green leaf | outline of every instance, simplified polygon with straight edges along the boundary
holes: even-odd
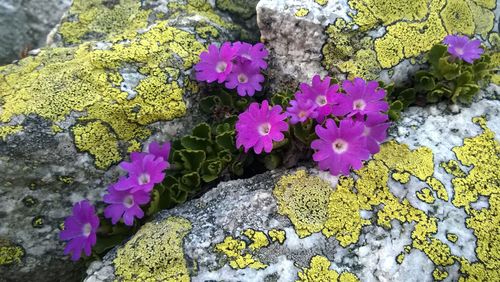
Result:
[[[215,107],[222,104],[222,103],[221,99],[217,96],[207,96],[209,97],[205,97],[200,100],[200,108],[204,113],[208,114],[212,114]]]
[[[235,107],[234,106],[233,99],[233,95],[230,94],[225,91],[221,91],[218,95],[220,97],[222,104],[222,105],[227,106],[231,108]]]
[[[189,191],[193,191],[197,189],[200,185],[201,183],[199,174],[196,172],[191,172],[193,173],[186,174],[181,177],[181,183],[189,188]]]
[[[414,88],[408,88],[401,92],[400,95],[402,101],[405,107],[409,106],[411,103],[415,102],[416,98],[416,92]]]
[[[216,143],[221,147],[228,150],[233,151],[236,149],[234,137],[234,133],[230,131],[228,131],[224,133],[216,136]]]
[[[432,67],[437,68],[440,60],[447,52],[447,48],[445,45],[437,44],[431,48],[431,49],[428,54],[428,60]]]
[[[459,65],[455,63],[449,61],[447,57],[443,58],[441,58],[438,63],[438,70],[441,75],[446,79],[448,80],[452,80],[454,79],[460,74],[459,69]]]
[[[195,136],[187,135],[188,136],[184,136],[181,140],[182,145],[187,149],[196,150],[201,150],[206,151],[208,146],[210,146],[210,142],[206,139],[200,138]]]
[[[294,136],[298,139],[303,143],[307,145],[315,139],[316,139],[316,135],[315,134],[312,120],[309,120],[305,123],[298,123],[292,126]]]
[[[223,151],[218,152],[218,158],[223,162],[227,164],[227,163],[231,162],[233,157],[232,156],[231,152],[227,150],[223,150]]]
[[[281,157],[277,154],[269,154],[264,157],[264,162],[265,166],[268,170],[272,170],[276,168],[280,165],[281,161]]]
[[[189,172],[197,171],[200,169],[202,162],[206,160],[206,155],[204,151],[196,150],[192,150],[187,149],[183,150],[175,151],[173,157],[174,160],[177,161],[182,164],[182,167],[184,171]]]
[[[403,103],[401,101],[397,100],[392,103],[391,102],[390,109],[390,110],[394,111],[399,112],[403,109]]]
[[[206,123],[200,123],[193,129],[192,134],[193,136],[204,139],[209,140],[211,140],[211,130],[210,126]]]
[[[205,162],[202,168],[202,177],[203,181],[207,183],[217,179],[222,171],[223,170],[223,166],[221,162],[222,161],[214,161],[210,162]]]
[[[122,243],[129,235],[127,234],[116,234],[118,235],[109,236],[105,236],[99,237],[99,238],[96,243],[92,248],[92,251],[96,253],[97,254],[101,255],[112,249],[114,247]]]
[[[390,119],[394,121],[399,120],[400,116],[400,111],[398,111],[390,109],[388,112],[388,114],[390,118]]]
[[[159,208],[161,198],[160,191],[156,189],[153,189],[151,193],[151,200],[148,207],[146,211],[146,215],[150,216],[157,213],[160,209],[160,206]]]
[[[235,162],[231,165],[230,170],[231,172],[237,176],[242,176],[244,172],[243,167],[244,169],[244,164],[241,162]]]
[[[459,86],[460,86],[473,83],[473,77],[471,73],[469,72],[464,72],[457,77],[456,81],[456,85]]]

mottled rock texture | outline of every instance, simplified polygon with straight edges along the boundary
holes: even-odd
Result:
[[[429,0],[415,1],[393,0],[386,1],[364,0],[261,0],[257,6],[258,22],[263,40],[271,51],[270,71],[273,75],[275,89],[294,88],[298,81],[309,81],[315,73],[332,75],[351,78],[356,76],[368,79],[381,79],[387,81],[402,81],[423,62],[421,54],[427,51],[435,44],[441,42],[447,34],[461,33],[481,39],[485,46],[499,48],[499,25],[500,10],[495,0],[476,1],[472,0]],[[498,53],[493,58],[500,63],[500,57]]]
[[[85,198],[93,202],[98,201],[108,185],[117,179],[118,173],[116,166],[129,152],[141,150],[149,140],[165,140],[186,132],[201,119],[196,102],[200,91],[198,83],[192,79],[191,68],[198,61],[198,56],[210,43],[236,39],[249,32],[232,22],[228,16],[213,7],[211,1],[193,0],[149,1],[123,0],[119,1],[97,0],[75,0],[53,38],[55,44],[14,64],[0,67],[0,183],[0,279],[21,281],[35,276],[40,281],[77,280],[82,273],[74,270],[82,267],[82,263],[71,263],[62,255],[63,243],[58,240],[57,235],[65,216],[69,214],[74,203]]]
[[[498,88],[492,87],[468,108],[450,109],[444,104],[423,108],[413,107],[403,113],[401,121],[392,127],[389,140],[382,145],[381,151],[360,170],[347,177],[337,178],[311,168],[273,171],[247,179],[222,183],[200,198],[168,211],[161,212],[154,221],[146,225],[125,244],[109,253],[102,262],[94,262],[87,271],[89,275],[85,281],[141,281],[145,280],[198,281],[480,281],[493,281],[499,277],[500,253],[499,245],[500,195],[499,185],[500,173],[497,168],[500,163],[500,102],[497,98]]]
[[[46,37],[49,33],[59,22],[63,14],[69,7],[72,1],[68,0],[0,0],[0,65],[9,63],[14,60],[19,59],[22,54],[32,49],[44,46],[46,43]]]

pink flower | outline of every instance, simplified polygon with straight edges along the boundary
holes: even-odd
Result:
[[[131,162],[121,162],[120,167],[129,173],[128,179],[122,179],[118,181],[119,185],[114,186],[116,190],[121,191],[127,190],[131,188],[131,192],[133,193],[140,190],[144,190],[146,192],[150,192],[155,184],[162,182],[165,176],[164,170],[167,168],[168,164],[163,158],[157,158],[155,155],[151,154],[137,152],[133,152],[131,155]]]
[[[344,81],[343,87],[347,94],[348,95],[339,95],[338,100],[339,105],[333,108],[333,115],[340,116],[348,115],[348,117],[373,113],[385,112],[389,109],[389,105],[384,99],[386,93],[384,89],[379,88],[378,82],[374,81],[366,81],[360,78],[356,78],[352,81]]]
[[[480,40],[470,40],[467,36],[449,35],[445,37],[444,42],[448,47],[448,51],[453,57],[457,57],[471,64],[483,54],[484,50],[480,47],[481,43]]]
[[[331,78],[327,76],[322,81],[319,75],[315,75],[312,80],[312,86],[305,83],[301,83],[300,86],[301,92],[296,93],[295,97],[298,99],[300,98],[303,100],[311,100],[316,106],[316,113],[317,111],[316,119],[318,122],[322,122],[326,116],[332,113],[332,107],[336,102],[337,98],[339,95],[338,91],[339,87],[338,84],[330,85]]]
[[[232,71],[229,75],[225,84],[228,89],[232,89],[237,88],[238,95],[243,96],[253,96],[257,90],[258,91],[262,90],[261,84],[264,80],[264,76],[260,73],[260,69],[249,61],[244,62],[240,62],[235,64]]]
[[[391,124],[388,121],[388,116],[383,114],[377,113],[367,114],[367,118],[364,124],[364,128],[363,135],[366,139],[367,148],[371,154],[379,153],[380,148],[379,143],[384,141],[387,136],[387,130]]]
[[[325,170],[329,170],[332,175],[336,175],[341,174],[348,175],[351,167],[356,170],[362,168],[362,161],[368,159],[370,154],[367,148],[364,136],[362,135],[364,127],[362,122],[355,122],[350,119],[343,119],[338,127],[332,119],[326,119],[326,129],[319,125],[316,126],[315,130],[320,139],[314,140],[310,146],[317,151],[313,154],[313,158],[318,164],[320,169]]]
[[[286,118],[286,114],[282,113],[282,108],[279,106],[269,107],[267,100],[263,100],[261,108],[258,103],[252,103],[246,111],[240,115],[235,127],[237,133],[236,144],[239,149],[242,145],[246,153],[251,148],[253,148],[256,154],[260,154],[264,148],[265,153],[271,152],[273,147],[273,141],[278,142],[284,140],[284,135],[282,132],[288,130],[288,124],[284,121]]]
[[[209,46],[208,51],[209,52],[205,51],[200,54],[200,62],[195,65],[194,67],[197,72],[196,75],[196,79],[199,81],[205,81],[209,83],[213,82],[217,80],[220,84],[224,82],[234,66],[232,61],[235,57],[238,51],[237,48],[232,47],[230,42],[227,42],[221,45],[220,51],[217,46],[213,44]]]
[[[66,246],[64,252],[65,255],[70,254],[73,261],[80,259],[83,250],[86,256],[90,256],[92,247],[96,244],[96,233],[99,226],[99,219],[95,212],[94,207],[87,201],[82,201],[73,205],[73,214],[65,219],[64,225],[64,229],[60,232],[59,236],[61,240],[69,241]]]
[[[124,191],[120,191],[115,189],[115,185],[111,185],[108,189],[108,194],[104,195],[103,200],[110,205],[105,208],[104,212],[105,218],[111,218],[113,224],[116,224],[122,217],[125,224],[132,227],[135,218],[141,219],[145,214],[139,206],[149,203],[150,199],[149,193],[143,190],[139,190],[134,192],[131,190]]]
[[[233,46],[238,49],[238,54],[243,60],[247,60],[252,62],[253,64],[261,69],[266,69],[268,65],[265,60],[269,54],[263,43],[258,43],[253,45],[243,42],[235,42]]]
[[[160,145],[158,142],[153,142],[149,144],[148,148],[148,152],[158,158],[163,158],[163,160],[167,162],[167,169],[168,167],[169,169],[170,165],[168,162],[171,146],[170,142],[166,142]]]
[[[311,100],[305,99],[304,97],[296,95],[296,100],[291,100],[290,103],[291,106],[287,108],[286,112],[290,119],[290,124],[295,124],[299,122],[303,123],[309,118],[314,118],[317,116],[317,112],[315,112],[316,108],[316,104]]]

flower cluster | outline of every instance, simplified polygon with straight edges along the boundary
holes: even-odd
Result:
[[[142,152],[137,152],[131,153],[131,162],[120,162],[120,166],[124,171],[128,172],[128,176],[123,176],[115,183],[109,186],[107,194],[103,196],[103,202],[109,205],[104,210],[104,217],[111,219],[112,224],[117,224],[121,219],[128,226],[132,226],[134,222],[135,218],[140,219],[145,215],[140,206],[150,203],[150,194],[155,184],[162,182],[165,176],[164,172],[169,166],[168,159],[170,152],[170,143],[161,144],[154,142],[149,145],[148,153]],[[73,208],[73,215],[67,218],[66,217],[64,229],[60,234],[60,240],[69,241],[65,249],[65,254],[71,254],[72,260],[78,260],[83,250],[88,257],[90,255],[92,246],[96,244],[96,235],[99,224],[99,217],[96,215],[94,207],[87,201],[83,201],[76,204]]]
[[[379,143],[385,139],[389,125],[387,113],[389,106],[384,99],[386,94],[385,90],[381,89],[376,81],[365,81],[360,78],[343,82],[342,87],[345,93],[340,92],[340,86],[336,84],[331,85],[331,77],[326,77],[322,80],[317,74],[313,79],[311,86],[302,82],[298,91],[284,114],[280,106],[270,108],[267,101],[263,101],[261,108],[257,103],[251,104],[247,111],[241,114],[236,124],[237,138],[237,147],[243,147],[246,153],[251,147],[256,154],[260,154],[263,148],[266,153],[270,153],[273,147],[273,141],[278,142],[284,139],[284,132],[289,130],[285,120],[288,116],[291,124],[303,123],[313,120],[316,124],[315,129],[318,139],[311,142],[311,148],[315,150],[313,157],[321,170],[329,170],[332,175],[348,174],[351,169],[360,169],[363,161],[379,151]]]
[[[254,45],[243,42],[234,42],[236,43],[225,42],[219,48],[213,44],[209,46],[207,51],[200,53],[200,62],[195,65],[196,75],[196,79],[200,81],[224,83],[226,88],[231,89],[236,89],[239,96],[253,96],[256,91],[261,91],[262,87],[261,83],[264,81],[264,77],[260,72],[268,67],[265,60],[268,56],[268,52],[262,42]]]
[[[448,51],[451,56],[455,58],[459,58],[467,63],[472,64],[475,60],[479,59],[484,52],[484,50],[480,47],[481,43],[478,39],[474,40],[470,40],[467,36],[451,35],[447,35],[443,41],[448,47]]]

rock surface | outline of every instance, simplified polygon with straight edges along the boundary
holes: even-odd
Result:
[[[337,178],[311,168],[270,172],[247,179],[222,183],[202,197],[171,210],[161,212],[154,221],[146,225],[124,245],[108,253],[102,262],[94,262],[88,270],[87,282],[152,280],[193,281],[354,281],[456,281],[461,277],[468,281],[492,281],[500,277],[499,233],[500,209],[500,171],[500,102],[498,98],[498,87],[490,87],[487,92],[468,108],[450,109],[444,104],[423,108],[412,107],[404,113],[398,125],[392,127],[389,140],[383,144],[381,151],[360,170],[350,177]]]
[[[8,63],[19,58],[22,53],[36,48],[43,47],[46,43],[46,38],[49,33],[59,22],[63,14],[69,7],[72,1],[70,0],[26,0],[22,1],[16,0],[0,0],[0,65]]]
[[[381,79],[385,81],[401,81],[408,77],[408,73],[414,71],[422,61],[422,53],[429,50],[434,44],[441,42],[447,34],[461,33],[474,36],[482,40],[485,45],[499,44],[498,35],[500,9],[494,0],[479,1],[467,0],[448,1],[444,0],[407,1],[396,0],[386,1],[364,0],[261,0],[257,7],[257,17],[262,37],[270,51],[270,67],[269,72],[273,74],[274,87],[278,89],[294,88],[297,82],[308,81],[316,74],[354,77],[358,76],[367,79]]]
[[[39,281],[53,281],[63,278],[67,281],[78,280],[82,273],[74,270],[82,267],[83,263],[71,263],[62,254],[63,244],[57,237],[61,224],[75,202],[85,199],[95,202],[100,199],[108,184],[114,182],[119,175],[115,165],[131,151],[142,150],[143,145],[153,139],[162,141],[190,130],[201,117],[197,109],[196,98],[200,90],[198,84],[191,79],[191,69],[199,54],[209,43],[233,40],[248,32],[232,22],[225,14],[218,13],[208,1],[192,0],[150,1],[123,0],[119,1],[76,0],[53,38],[55,45],[14,64],[0,67],[0,177],[0,280],[22,281],[36,274]]]

